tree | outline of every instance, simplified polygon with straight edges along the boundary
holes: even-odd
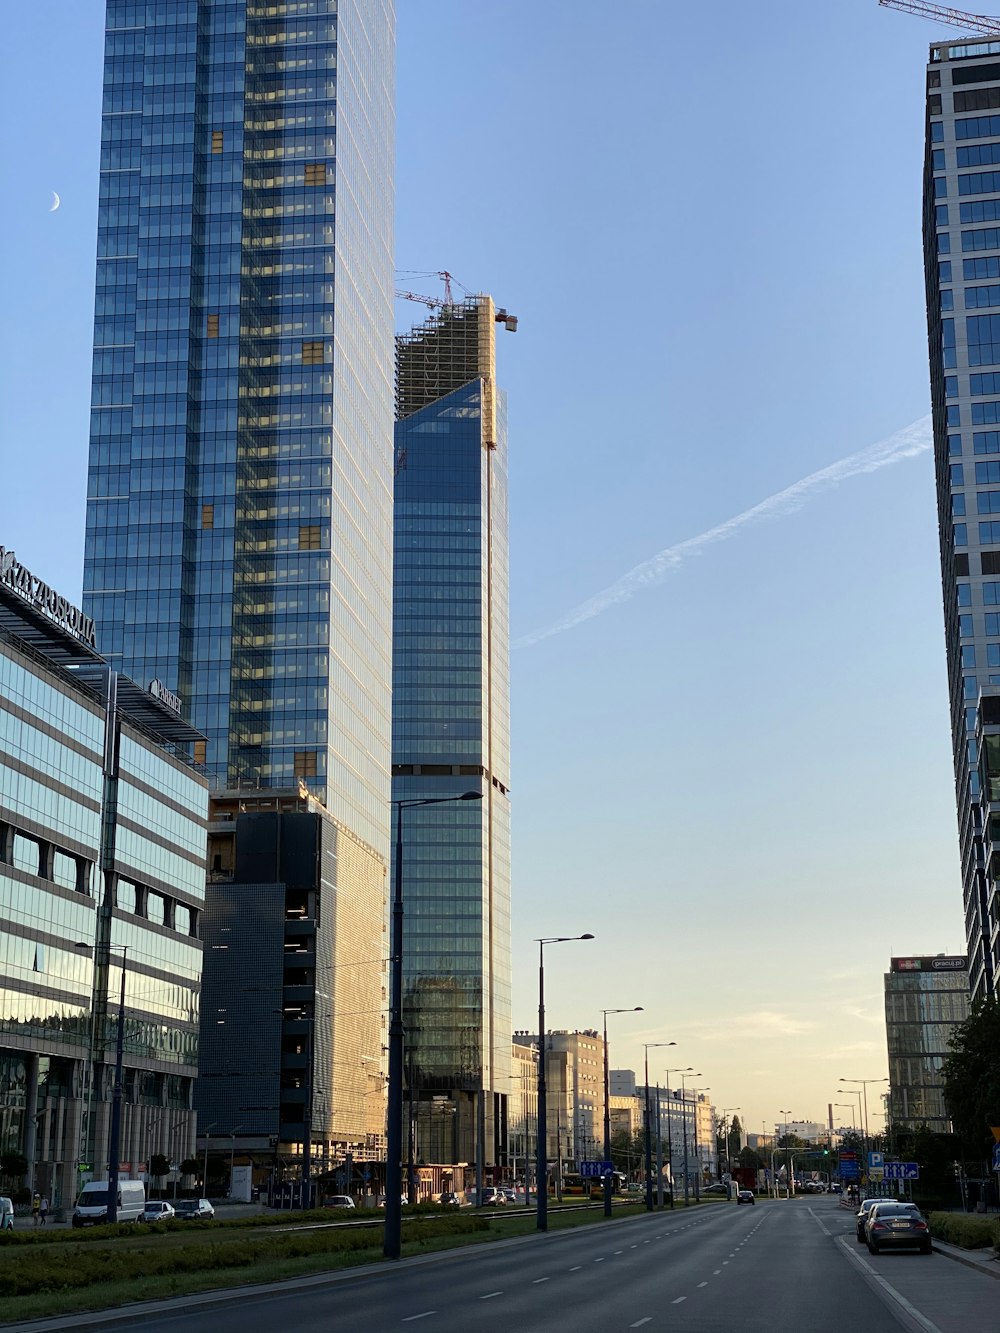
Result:
[[[765,1158],[757,1151],[748,1147],[744,1147],[739,1151],[738,1160],[741,1167],[760,1169],[766,1166]]]
[[[160,1182],[157,1188],[162,1191],[162,1182],[164,1177],[169,1173],[170,1167],[170,1158],[161,1153],[151,1154],[149,1161],[149,1172],[152,1179]]]
[[[989,1157],[993,1140],[990,1127],[1000,1125],[1000,1001],[984,1000],[975,1004],[967,1019],[957,1026],[950,1039],[950,1052],[943,1064],[945,1102],[957,1136],[968,1154],[976,1161]]]
[[[728,1155],[731,1159],[735,1159],[740,1153],[743,1134],[742,1126],[738,1115],[734,1114],[731,1119],[728,1137]]]
[[[197,1176],[200,1172],[201,1168],[201,1164],[197,1158],[188,1158],[180,1163],[180,1170],[182,1175],[187,1176]]]
[[[27,1157],[21,1153],[12,1151],[0,1154],[0,1176],[8,1180],[22,1179],[27,1173],[29,1165]]]

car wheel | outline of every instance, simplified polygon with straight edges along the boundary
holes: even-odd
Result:
[[[929,1242],[921,1246],[920,1251],[921,1254],[928,1255],[932,1254],[932,1244]]]
[[[870,1241],[868,1243],[868,1247],[870,1254],[874,1255],[878,1255],[878,1246]]]
[[[857,1228],[857,1241],[864,1244],[865,1238],[864,1232],[862,1228]]]

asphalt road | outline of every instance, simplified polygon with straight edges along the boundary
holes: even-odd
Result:
[[[521,1333],[612,1333],[634,1329],[680,1333],[849,1333],[968,1333],[968,1328],[995,1329],[1000,1284],[939,1254],[928,1257],[906,1252],[872,1256],[854,1238],[853,1215],[833,1197],[818,1198],[758,1203],[754,1207],[720,1204],[695,1210],[657,1213],[614,1223],[481,1246],[360,1270],[338,1281],[322,1280],[251,1295],[240,1293],[222,1303],[194,1303],[166,1312],[134,1311],[116,1326],[152,1333],[246,1333],[247,1329],[288,1328],[300,1333],[379,1333],[418,1325],[454,1333],[474,1328],[514,1329]],[[60,1326],[85,1327],[91,1320],[77,1317]]]

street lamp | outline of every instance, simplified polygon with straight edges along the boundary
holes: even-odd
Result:
[[[604,1195],[604,1217],[612,1217],[612,1176],[608,1168],[611,1162],[610,1092],[607,1016],[613,1014],[644,1011],[642,1006],[637,1006],[632,1009],[603,1009],[603,1065],[604,1087],[604,1150],[605,1168],[603,1197]]]
[[[863,1141],[863,1150],[865,1157],[865,1166],[867,1170],[867,1161],[868,1143],[867,1130],[862,1109],[862,1093],[861,1089],[839,1088],[836,1093],[850,1095],[857,1098],[858,1129]]]
[[[539,945],[539,1012],[538,1033],[539,1045],[538,1088],[537,1092],[538,1104],[536,1147],[536,1226],[539,1231],[547,1231],[547,1211],[548,1195],[546,1154],[547,1150],[547,1121],[545,1037],[544,978],[544,945],[555,943],[594,939],[593,934],[585,933],[574,937],[544,937],[535,940]]]
[[[729,1142],[729,1138],[726,1132],[726,1116],[728,1112],[735,1111],[739,1111],[743,1108],[738,1107],[726,1107],[722,1108],[723,1139],[723,1145],[725,1150],[726,1166],[726,1173],[731,1176]],[[720,1164],[720,1176],[721,1174],[721,1162]]]
[[[888,1077],[876,1079],[850,1079],[840,1075],[840,1081],[848,1083],[857,1083],[862,1085],[864,1100],[864,1130],[866,1142],[869,1137],[867,1099],[867,1086],[870,1084],[885,1083],[889,1083]],[[837,1091],[852,1091],[849,1089],[840,1089]]]
[[[401,1254],[402,1212],[400,1182],[402,1167],[403,1080],[404,1033],[402,1016],[403,962],[403,868],[402,813],[405,808],[457,801],[482,800],[481,791],[468,791],[456,796],[399,800],[391,801],[397,811],[391,946],[392,959],[389,1040],[387,1129],[386,1198],[383,1254],[387,1259],[399,1259]]]
[[[676,1046],[676,1041],[644,1043],[644,1138],[646,1185],[646,1211],[653,1211],[652,1162],[651,1111],[649,1089],[649,1070],[648,1051],[652,1048]],[[657,1127],[658,1136],[660,1127],[658,1122]],[[670,1196],[673,1200],[673,1189]]]
[[[788,1141],[788,1117],[791,1112],[779,1108],[779,1114],[785,1117],[784,1122],[784,1131],[786,1155],[786,1197],[789,1201],[792,1196],[792,1188],[790,1158],[790,1151]]]
[[[109,1226],[117,1223],[119,1169],[121,1133],[122,1090],[126,976],[128,946],[120,946],[113,951],[121,954],[121,979],[116,1031],[116,1056],[108,1155],[108,1192],[107,1219]],[[92,946],[85,942],[77,942],[74,947],[80,952],[90,952]],[[108,945],[107,951],[109,960],[113,949]]]
[[[687,1118],[687,1108],[685,1078],[689,1071],[693,1077],[702,1077],[702,1074],[690,1070],[676,1071],[681,1074],[682,1092],[682,1107],[683,1111],[682,1120],[683,1142],[684,1182],[685,1207],[689,1206],[689,1178],[688,1155]]]
[[[699,1150],[697,1100],[694,1104],[693,1126],[694,1153],[696,1166],[695,1187],[696,1202],[700,1202],[700,1188],[702,1172],[702,1167]],[[692,1092],[696,1094],[710,1092],[710,1087],[703,1087],[699,1088],[692,1088]]]

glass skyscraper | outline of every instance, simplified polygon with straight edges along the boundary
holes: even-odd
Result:
[[[970,990],[974,999],[995,994],[1000,968],[1000,590],[1000,41],[961,40],[932,46],[927,72],[924,232],[933,420],[949,689]]]
[[[967,957],[942,955],[891,959],[889,972],[884,975],[884,991],[889,1074],[890,1078],[889,1115],[891,1131],[915,1131],[923,1125],[938,1133],[952,1132],[944,1096],[943,1063],[949,1052],[949,1041],[958,1026],[967,1019],[969,1008]]]
[[[142,683],[156,678],[182,698],[186,717],[208,738],[194,752],[215,787],[307,787],[360,839],[385,854],[389,791],[392,537],[392,224],[394,0],[108,0],[84,609],[98,625],[98,644],[113,666]]]
[[[495,324],[517,325],[483,295],[446,307],[397,341],[392,795],[404,802],[481,790],[484,799],[403,809],[405,1069],[414,1162],[493,1164],[505,1152],[507,1096],[511,1063],[508,546],[506,409],[495,379]]]

